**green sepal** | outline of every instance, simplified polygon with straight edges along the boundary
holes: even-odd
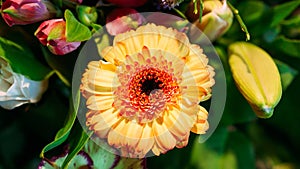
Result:
[[[52,29],[47,38],[47,41],[62,38],[60,37],[64,36],[65,32],[65,23],[63,22],[59,22],[61,23],[56,24],[56,26]]]
[[[64,14],[64,15],[66,22],[66,38],[67,42],[76,42],[85,41],[90,39],[92,35],[91,32],[88,27],[79,22],[75,17],[70,10],[66,10]]]

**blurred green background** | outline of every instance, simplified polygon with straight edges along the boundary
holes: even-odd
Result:
[[[265,50],[275,59],[281,74],[284,91],[281,100],[276,108],[272,117],[268,119],[258,119],[246,101],[238,91],[232,79],[227,60],[227,46],[236,41],[245,41],[245,36],[235,19],[230,31],[213,43],[223,62],[227,80],[227,97],[225,110],[219,126],[210,138],[204,143],[200,145],[198,136],[192,134],[188,146],[182,149],[175,149],[157,157],[151,157],[147,159],[147,165],[149,169],[252,169],[300,169],[300,113],[299,109],[300,83],[299,73],[300,69],[300,14],[299,1],[270,0],[261,1],[253,0],[231,0],[232,4],[238,9],[251,35],[250,42],[259,46]],[[50,79],[50,85],[42,100],[38,104],[25,105],[10,111],[0,108],[0,169],[35,168],[40,161],[39,154],[44,146],[53,140],[56,133],[63,125],[69,109],[70,88],[63,83],[58,76],[54,75]],[[77,57],[66,56],[68,66],[68,70],[60,70],[70,79],[72,75],[72,68]],[[38,40],[34,39],[31,48],[35,47]],[[7,27],[1,19],[1,27]],[[28,26],[27,32],[32,32]],[[1,28],[5,31],[9,28]],[[35,50],[37,54],[41,50]]]

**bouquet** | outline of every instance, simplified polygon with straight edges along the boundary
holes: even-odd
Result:
[[[232,0],[101,0],[97,1],[77,0],[2,0],[1,4],[0,35],[0,139],[0,168],[76,169],[85,168],[106,169],[185,168],[208,169],[299,168],[300,164],[296,157],[300,148],[298,144],[300,137],[298,130],[297,96],[299,83],[300,29],[300,0],[287,1],[249,0],[242,1]]]

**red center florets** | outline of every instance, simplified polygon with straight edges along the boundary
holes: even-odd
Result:
[[[154,120],[156,118],[162,115],[162,114],[167,107],[167,104],[175,103],[179,94],[179,87],[176,81],[172,75],[165,71],[156,68],[150,67],[151,68],[146,68],[136,72],[129,80],[128,83],[127,91],[119,90],[125,92],[128,98],[123,100],[121,104],[120,115],[126,117],[130,119],[136,119],[139,123],[143,123]],[[121,89],[125,87],[120,86]]]

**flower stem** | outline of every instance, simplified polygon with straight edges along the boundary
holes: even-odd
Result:
[[[203,1],[201,0],[199,0],[200,3],[199,14],[199,22],[200,24],[202,20],[203,10],[204,6],[203,5]],[[193,0],[194,5],[194,9],[193,13],[196,14],[198,13],[198,2],[197,3],[198,0]]]
[[[233,12],[237,20],[240,25],[241,28],[244,33],[245,31],[246,37],[246,41],[249,41],[250,39],[250,34],[247,29],[247,28],[239,14],[239,12],[231,3],[227,1],[228,5]]]
[[[182,17],[182,18],[187,19],[185,15],[179,10],[175,8],[173,8],[174,11]]]

